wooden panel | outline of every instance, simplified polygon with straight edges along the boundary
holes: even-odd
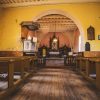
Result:
[[[97,63],[96,64],[96,85],[100,90],[100,62],[99,62]]]
[[[78,57],[83,57],[84,52],[83,54],[83,52],[78,52],[78,56],[77,54]]]
[[[0,51],[0,57],[6,57],[9,56],[7,57],[12,56],[23,56],[23,52],[21,51]]]
[[[84,57],[100,57],[100,51],[85,51],[87,52],[83,52]]]
[[[60,4],[65,3],[82,3],[87,2],[85,3],[92,2],[99,2],[99,0],[0,0],[0,6],[3,7],[15,7],[22,6],[20,7],[25,6],[31,6],[35,5],[48,4],[55,4],[62,3]]]

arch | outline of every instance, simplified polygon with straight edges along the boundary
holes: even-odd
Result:
[[[61,10],[53,9],[51,10],[49,10],[45,11],[38,15],[34,18],[33,17],[33,21],[36,21],[40,18],[47,15],[52,14],[58,14],[63,15],[73,20],[74,22],[77,26],[79,30],[80,34],[80,44],[79,48],[80,46],[79,51],[84,51],[85,50],[84,41],[84,33],[81,23],[78,21],[80,20],[78,20],[70,14],[67,12]]]

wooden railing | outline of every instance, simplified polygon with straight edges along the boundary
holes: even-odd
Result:
[[[69,56],[65,57],[65,65],[70,66],[75,66],[76,62],[76,57],[74,56]]]

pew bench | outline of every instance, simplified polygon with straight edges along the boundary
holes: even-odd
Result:
[[[34,58],[32,57],[0,57],[0,75],[5,74],[7,75],[6,80],[7,84],[8,82],[8,86],[4,91],[0,91],[0,99],[4,97],[4,96],[9,94],[13,91],[17,89],[19,87],[19,83],[20,85],[30,74],[29,70],[30,68],[30,62],[34,60]],[[20,77],[18,78],[14,77],[17,76],[16,75]],[[1,79],[0,82],[2,81]]]
[[[76,63],[75,67],[76,71],[78,71],[79,73],[80,69],[81,61],[81,57],[76,57]]]
[[[96,87],[100,89],[100,58],[96,59],[90,59],[89,61],[91,66],[92,64],[92,67],[96,67],[95,68],[96,74],[95,72],[96,76],[96,80],[95,78],[96,86]],[[89,74],[94,73],[92,71],[94,70],[91,70],[93,69],[89,70],[88,74],[89,72]],[[90,67],[89,66],[89,68],[90,68]]]
[[[80,59],[80,65],[79,63],[80,68],[80,72],[84,73],[85,74],[88,76],[89,76],[89,71],[92,70],[90,71],[95,72],[95,68],[92,67],[94,64],[94,63],[90,65],[90,62],[88,61],[98,59],[100,58],[91,57],[89,58],[84,58],[86,57]],[[91,65],[91,69],[89,69],[89,68]]]
[[[95,84],[95,77],[96,79],[95,75],[96,71],[94,65],[94,63],[90,63],[90,60],[93,59],[91,60],[96,59],[98,58],[92,58],[94,57],[90,58],[84,58],[86,57],[82,58],[81,57],[79,65],[80,67],[79,71],[85,78],[89,80],[93,83]]]
[[[97,77],[97,70],[96,63],[98,62],[95,62],[100,60],[100,52],[95,52],[97,51],[93,52],[83,52],[82,56],[80,57],[81,56],[77,57],[76,58],[76,70],[80,73],[87,79],[93,83],[96,84],[98,84],[99,81],[97,81],[98,77],[97,79],[98,75]],[[100,69],[99,72],[98,73],[100,73]]]

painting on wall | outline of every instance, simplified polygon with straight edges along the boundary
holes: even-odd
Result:
[[[90,26],[87,30],[87,36],[88,40],[95,40],[95,31],[94,27]]]
[[[100,40],[100,35],[98,35],[98,40]]]

